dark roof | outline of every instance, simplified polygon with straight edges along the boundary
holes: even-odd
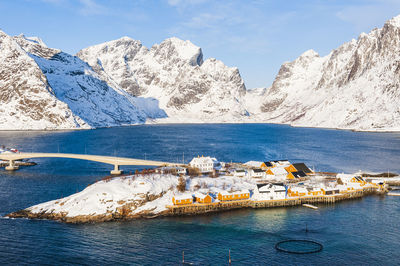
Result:
[[[253,169],[254,172],[259,172],[257,173],[264,172],[264,170],[260,169],[256,168],[258,169]]]
[[[303,163],[296,163],[292,165],[296,168],[297,171],[303,171],[305,173],[312,173],[312,171]]]
[[[296,172],[292,172],[293,176],[296,178],[305,177],[306,175],[307,174],[302,171],[298,171]]]
[[[263,184],[257,184],[257,187],[258,189],[271,183],[265,183]]]
[[[264,162],[264,164],[268,167],[272,167],[273,166],[271,162],[267,161],[269,162]]]
[[[277,163],[280,162],[290,162],[286,159],[282,159],[284,160],[274,160],[273,162]]]
[[[355,176],[356,180],[359,181],[363,181],[363,179],[358,176]]]

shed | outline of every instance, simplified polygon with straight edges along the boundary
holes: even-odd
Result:
[[[242,191],[231,192],[223,191],[219,193],[218,194],[218,200],[223,201],[239,200],[244,199],[248,199],[250,198],[250,194],[249,190],[240,190]]]
[[[193,196],[195,200],[195,202],[202,203],[211,203],[212,201],[212,197],[208,194],[204,194],[199,192],[195,192],[193,195]]]
[[[303,163],[296,163],[292,165],[294,166],[294,168],[298,171],[302,171],[307,174],[309,174],[314,173]]]
[[[288,179],[292,179],[306,177],[307,175],[302,171],[298,171],[294,172],[289,172],[287,176]]]
[[[178,195],[173,196],[172,201],[174,205],[179,205],[192,204],[193,202],[193,198],[191,194],[185,193],[186,194]]]

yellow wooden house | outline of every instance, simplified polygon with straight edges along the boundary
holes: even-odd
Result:
[[[195,202],[200,203],[210,203],[212,202],[212,198],[209,194],[205,194],[207,195],[197,192],[195,192],[193,196],[195,200]]]
[[[227,192],[225,191],[218,193],[218,200],[223,201],[241,200],[250,198],[250,192],[247,190],[241,190],[243,191],[231,192]]]
[[[182,194],[184,195],[179,195],[173,196],[172,201],[174,205],[181,205],[192,204],[193,202],[193,198],[191,194]]]

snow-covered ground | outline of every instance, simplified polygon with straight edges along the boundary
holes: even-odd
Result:
[[[190,177],[188,176],[180,177],[168,174],[150,174],[146,175],[137,175],[116,177],[103,180],[90,185],[82,191],[64,198],[54,200],[36,205],[23,210],[33,216],[27,217],[44,218],[70,218],[70,222],[75,218],[79,221],[96,221],[97,217],[101,217],[100,221],[110,220],[124,212],[125,218],[133,217],[159,215],[168,210],[167,206],[173,205],[173,197],[179,197],[186,196],[191,199],[192,195],[199,193],[212,195],[214,197],[213,201],[218,202],[217,197],[218,193],[234,192],[246,190],[251,192],[251,196],[257,188],[256,184],[260,182],[259,178],[227,176],[222,176],[215,178],[202,176],[198,177]],[[354,175],[341,174],[337,176],[342,179],[344,189],[334,182],[325,180],[322,176],[312,177],[298,185],[292,183],[287,186],[293,190],[297,188],[319,190],[322,188],[333,188],[337,186],[346,191],[348,186],[353,189],[362,189],[362,186],[369,187],[374,185],[368,184],[349,183],[349,181]],[[178,191],[180,179],[184,179],[186,184],[185,191]],[[256,201],[256,198],[249,198]]]
[[[67,217],[73,217],[85,215],[92,216],[112,214],[125,205],[131,210],[130,215],[139,215],[144,212],[156,215],[166,210],[166,205],[172,205],[172,197],[190,192],[215,193],[226,191],[239,191],[245,189],[253,189],[255,181],[251,179],[246,179],[229,176],[223,176],[218,178],[202,177],[197,177],[193,178],[185,177],[186,181],[186,191],[182,193],[177,190],[177,186],[179,182],[179,177],[172,175],[151,174],[143,176],[142,175],[110,178],[110,180],[97,182],[89,186],[82,191],[67,197],[39,204],[26,209],[32,213],[63,213]]]

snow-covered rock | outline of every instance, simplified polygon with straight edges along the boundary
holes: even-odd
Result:
[[[212,193],[216,194],[223,191],[239,191],[245,189],[253,189],[255,180],[249,179],[245,179],[234,177],[223,176],[218,178],[202,177],[191,178],[187,177],[183,177],[186,181],[186,192],[178,192],[177,186],[181,177],[170,175],[151,174],[149,175],[139,175],[110,178],[95,183],[89,186],[82,191],[74,194],[67,197],[39,204],[17,212],[7,215],[10,217],[15,217],[42,218],[51,219],[74,223],[108,221],[118,219],[127,219],[162,215],[168,212],[167,206],[173,205],[172,200],[173,196],[188,195],[192,195],[196,192],[207,194]]]
[[[374,29],[368,34],[363,33],[356,39],[344,44],[326,56],[320,57],[315,51],[309,50],[292,62],[284,63],[272,85],[265,93],[259,111],[259,120],[276,123],[286,123],[296,126],[305,126],[377,131],[400,130],[400,15],[390,20],[380,29]]]
[[[227,122],[242,121],[249,115],[243,104],[243,97],[246,93],[245,86],[237,68],[228,67],[218,60],[211,58],[203,61],[202,50],[189,41],[184,41],[177,38],[170,38],[148,49],[142,45],[140,41],[133,40],[127,37],[83,49],[77,55],[97,71],[106,73],[116,81],[118,85],[131,95],[157,99],[161,107],[168,115],[167,119],[157,120],[161,123],[174,122]]]
[[[77,57],[70,55],[59,50],[46,47],[39,38],[32,37],[28,38],[22,35],[12,37],[0,31],[0,129],[14,130],[23,129],[67,129],[105,127],[129,124],[144,123],[147,118],[156,118],[165,116],[164,112],[158,108],[158,103],[153,99],[138,98],[130,95],[121,89],[104,73],[93,71],[89,65]]]

